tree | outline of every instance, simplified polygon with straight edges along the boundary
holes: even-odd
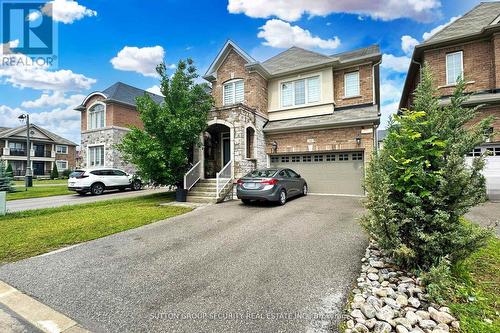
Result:
[[[59,174],[58,170],[57,165],[55,162],[53,168],[51,171],[50,177],[51,179],[55,179],[59,178]]]
[[[13,169],[11,164],[7,162],[7,165],[6,172],[12,176],[13,174]]]
[[[7,169],[8,169],[2,161],[0,161],[0,192],[4,191],[9,192],[14,192],[15,189],[14,189],[12,181],[12,172],[8,172]]]
[[[368,194],[365,202],[368,212],[362,219],[362,224],[378,242],[380,246],[394,256],[397,262],[405,267],[427,269],[438,264],[443,258],[453,262],[467,256],[484,242],[487,232],[463,222],[462,217],[468,209],[486,199],[485,180],[481,172],[484,165],[484,157],[475,158],[471,166],[466,164],[465,157],[473,148],[485,142],[485,134],[491,123],[491,119],[487,118],[472,126],[470,124],[477,114],[477,108],[469,108],[464,106],[467,97],[463,80],[459,82],[452,96],[450,105],[443,107],[439,105],[436,91],[433,87],[432,78],[428,70],[424,67],[421,82],[415,91],[415,99],[411,110],[404,110],[390,122],[387,137],[384,142],[384,147],[379,154],[374,156],[368,168],[365,186]]]
[[[144,126],[144,130],[133,126],[131,129],[117,146],[125,160],[137,166],[138,173],[143,179],[147,179],[159,185],[175,185],[181,188],[184,174],[188,169],[188,153],[194,145],[201,145],[200,135],[206,128],[208,111],[213,107],[213,100],[207,84],[197,84],[193,81],[198,77],[192,60],[179,61],[176,71],[170,79],[164,63],[156,67],[161,79],[160,90],[165,100],[160,104],[155,103],[148,94],[137,98],[137,109]]]

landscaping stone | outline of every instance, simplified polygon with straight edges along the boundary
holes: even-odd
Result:
[[[428,310],[429,313],[431,318],[438,323],[441,323],[448,324],[455,320],[453,316],[448,313],[441,311],[439,311],[432,307],[429,307]]]
[[[391,307],[387,306],[385,306],[380,309],[380,310],[376,312],[376,316],[379,320],[388,321],[394,318],[394,312]]]
[[[419,308],[421,303],[419,299],[412,297],[411,296],[408,300],[408,305],[409,303],[412,307],[416,308]]]
[[[353,320],[351,319],[352,320],[348,320],[346,323],[346,327],[350,329],[354,328],[355,324]]]
[[[357,331],[355,332],[364,333],[368,333],[369,331],[369,329],[364,325],[360,323],[357,323],[354,328]]]
[[[408,298],[407,296],[403,294],[398,294],[396,298],[396,302],[402,307],[407,305],[408,303]]]
[[[393,330],[392,329],[391,325],[385,322],[380,322],[380,321],[375,324],[373,332],[376,333],[389,333]]]
[[[443,323],[441,323],[437,325],[436,329],[439,329],[444,331],[449,332],[449,330],[450,330],[448,325]]]
[[[358,309],[356,309],[351,312],[351,316],[354,318],[364,318],[364,316],[362,312]]]
[[[413,311],[407,311],[406,314],[405,318],[408,319],[411,325],[415,325],[418,322],[419,318]]]
[[[430,314],[427,312],[422,310],[418,310],[417,312],[416,310],[416,314],[421,320],[430,319]]]
[[[361,307],[361,311],[364,315],[366,318],[370,319],[375,317],[377,312],[377,311],[374,306],[369,303],[364,303]]]
[[[420,320],[419,322],[419,326],[423,329],[433,329],[438,325],[432,320]]]
[[[375,281],[379,279],[379,276],[377,274],[373,273],[369,273],[368,276],[369,279],[373,281]]]
[[[409,331],[405,326],[401,325],[397,325],[396,328],[396,332],[399,333],[409,333]]]

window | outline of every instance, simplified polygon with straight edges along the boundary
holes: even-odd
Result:
[[[359,78],[359,73],[357,70],[356,72],[346,73],[344,76],[344,86],[345,88],[344,97],[351,97],[358,96],[360,95]]]
[[[96,129],[105,127],[105,107],[103,104],[99,103],[94,105],[89,109],[88,122],[88,129]]]
[[[289,161],[289,157],[287,156],[282,156],[281,158],[281,162],[284,163],[288,163]]]
[[[326,161],[335,161],[335,155],[333,154],[327,154],[326,157]]]
[[[104,146],[94,146],[88,148],[88,165],[91,167],[100,166],[104,166]]]
[[[500,156],[500,147],[489,147],[485,149],[487,150],[488,153],[488,156]]]
[[[463,55],[462,50],[458,52],[450,53],[446,55],[446,81],[448,85],[456,84],[458,80],[463,74]]]
[[[278,163],[279,161],[279,157],[275,156],[272,156],[271,158],[271,162],[274,163]]]
[[[252,127],[248,127],[246,130],[246,158],[250,159],[254,158],[254,145],[255,131]]]
[[[19,150],[24,150],[25,148],[25,143],[15,142],[9,142],[9,147],[10,149]]]
[[[349,159],[349,155],[345,153],[341,153],[340,155],[339,153],[339,161],[348,161]]]
[[[481,148],[474,148],[471,152],[467,154],[467,156],[472,157],[476,157],[481,156]]]
[[[281,107],[298,106],[303,105],[307,103],[312,103],[319,102],[320,98],[320,76],[315,76],[313,77],[287,82],[281,84]]]
[[[56,163],[57,169],[60,170],[64,170],[68,169],[68,162],[65,160],[57,160]]]
[[[113,175],[116,176],[126,176],[128,175],[124,172],[120,170],[112,170]]]
[[[312,156],[310,155],[304,155],[302,160],[304,161],[302,162],[311,162],[312,160]]]
[[[68,146],[64,145],[56,145],[56,153],[61,154],[67,154],[68,152]]]
[[[244,83],[242,79],[232,80],[228,82],[223,85],[223,105],[229,105],[243,102],[244,98]]]
[[[300,177],[299,174],[298,174],[292,170],[288,169],[285,171],[287,171],[290,177],[294,178],[298,178]]]
[[[296,163],[300,162],[300,156],[293,156],[291,157],[291,161],[292,163]]]
[[[322,162],[323,160],[323,156],[321,155],[315,155],[314,157],[314,161],[317,162]]]
[[[355,152],[357,153],[353,153],[352,156],[352,160],[362,160],[363,158],[363,154],[360,152]]]

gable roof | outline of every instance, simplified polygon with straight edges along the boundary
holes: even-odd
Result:
[[[149,95],[156,103],[162,103],[164,99],[163,96],[157,95],[142,89],[131,86],[122,82],[116,82],[116,83],[102,91],[93,92],[87,96],[80,106],[74,109],[80,111],[85,109],[84,105],[89,98],[95,95],[100,95],[106,98],[105,99],[104,102],[116,102],[136,107],[136,98],[145,94]]]
[[[500,14],[500,2],[481,2],[481,3],[465,14],[435,34],[422,44],[428,44],[446,40],[459,38],[473,34],[480,33],[485,28],[493,24]]]
[[[294,46],[267,60],[262,63],[265,69],[272,74],[277,74],[294,70],[296,69],[305,68],[317,65],[334,62],[333,58],[319,53],[307,50]]]
[[[203,77],[207,80],[213,79],[218,68],[223,62],[231,50],[233,50],[245,60],[249,64],[254,64],[259,63],[231,40],[228,39],[223,46],[217,55],[215,59],[214,59]]]
[[[58,144],[62,144],[74,146],[77,146],[77,144],[58,135],[35,124],[30,124],[30,129],[35,128],[53,141]],[[17,127],[11,128],[5,128],[7,127],[0,128],[0,138],[7,138],[17,134],[27,129],[25,125],[22,125]]]
[[[329,56],[338,59],[342,63],[349,62],[366,58],[371,57],[381,56],[381,53],[379,45],[375,44],[367,47],[357,49],[350,51],[334,54]]]

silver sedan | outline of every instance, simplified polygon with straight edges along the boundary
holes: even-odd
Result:
[[[265,169],[258,169],[249,173],[237,181],[237,197],[245,204],[249,203],[253,200],[278,202],[280,205],[284,205],[288,198],[300,195],[307,195],[308,188],[306,181],[300,175],[291,169],[269,168]]]

